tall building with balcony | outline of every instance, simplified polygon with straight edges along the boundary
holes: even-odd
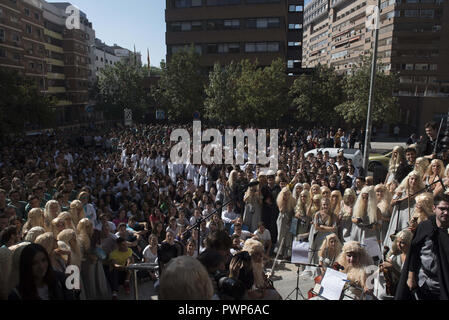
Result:
[[[223,65],[239,61],[243,59],[258,60],[260,66],[270,65],[273,60],[277,58],[284,59],[289,75],[296,75],[301,74],[303,14],[303,0],[166,0],[166,28],[167,62],[172,55],[188,46],[193,45],[196,51],[201,55],[200,62],[203,66],[210,68],[217,62]]]
[[[381,2],[378,53],[379,60],[382,64],[381,72],[398,72],[400,80],[400,87],[397,94],[400,106],[400,122],[407,125],[409,129],[422,131],[425,121],[436,120],[448,112],[449,86],[449,62],[447,58],[449,54],[449,2],[441,0],[387,0]],[[377,0],[312,0],[304,9],[303,67],[312,68],[319,64],[333,66],[338,73],[349,73],[354,64],[360,62],[360,55],[368,55],[372,52],[375,31],[365,26],[371,12],[366,8],[377,5]]]

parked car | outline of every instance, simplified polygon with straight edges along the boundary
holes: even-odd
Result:
[[[370,155],[369,159],[368,170],[373,172],[375,168],[379,166],[383,167],[384,169],[388,170],[390,160],[392,155],[392,151],[387,151],[382,154],[374,153]]]
[[[353,163],[354,167],[358,168],[359,170],[363,165],[363,157],[362,152],[358,149],[353,149],[331,148],[317,148],[319,149],[314,149],[307,152],[305,154],[306,158],[309,154],[313,154],[315,156],[320,151],[324,154],[327,150],[329,153],[330,157],[336,157],[343,150],[343,154],[346,159],[351,159]]]

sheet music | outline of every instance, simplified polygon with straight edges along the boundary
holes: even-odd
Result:
[[[292,250],[292,255],[291,262],[294,263],[300,263],[307,264],[309,263],[308,256],[310,245],[309,247],[309,242],[305,242],[293,241]]]
[[[324,298],[328,300],[339,300],[345,284],[347,279],[347,275],[343,273],[337,271],[331,268],[327,268],[324,276],[321,283],[321,291],[319,295]]]

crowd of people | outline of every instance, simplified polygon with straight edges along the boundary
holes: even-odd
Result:
[[[449,202],[445,191],[449,184],[449,166],[434,155],[436,125],[430,122],[426,127],[427,138],[416,145],[394,148],[385,182],[375,185],[372,177],[364,176],[341,151],[334,159],[327,152],[304,156],[308,150],[319,147],[353,148],[356,140],[347,139],[343,129],[287,129],[279,131],[279,170],[264,172],[259,165],[214,165],[177,164],[171,162],[170,151],[175,142],[170,141],[170,133],[179,127],[164,125],[139,125],[128,128],[119,127],[72,131],[60,131],[12,140],[2,145],[0,164],[0,299],[117,299],[122,286],[126,294],[130,294],[131,264],[143,262],[159,266],[153,271],[139,272],[139,277],[158,282],[160,299],[198,298],[213,299],[281,299],[264,270],[275,257],[286,260],[291,258],[293,241],[309,241],[309,265],[302,275],[313,277],[324,273],[328,267],[342,266],[349,279],[345,295],[359,300],[369,294],[380,298],[409,293],[419,287],[421,297],[442,297],[448,286],[440,285],[441,269],[448,265],[441,255],[446,250],[447,232],[429,240],[432,230],[446,227]],[[380,295],[366,286],[367,273],[364,268],[373,264],[378,265],[386,274]],[[69,290],[63,282],[68,265],[79,267],[81,276],[79,289]],[[370,257],[364,245],[367,239],[373,239],[389,251],[384,257]],[[183,281],[191,281],[189,290],[177,290]],[[437,266],[428,263],[428,258],[443,259]],[[413,233],[420,234],[420,242],[412,243]],[[406,259],[409,248],[413,248],[412,262]],[[407,267],[412,275],[400,276]],[[191,132],[192,126],[179,126]],[[184,279],[180,270],[190,273]],[[207,279],[192,281],[207,274]],[[428,241],[441,241],[432,246]]]

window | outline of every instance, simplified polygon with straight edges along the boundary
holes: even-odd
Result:
[[[42,31],[40,29],[36,29],[36,33],[39,38],[42,36]]]
[[[301,42],[288,42],[288,46],[291,47],[296,47],[301,46]]]
[[[287,65],[288,68],[293,68],[294,66],[294,61],[292,60],[288,60]]]
[[[211,54],[218,53],[218,44],[208,44],[207,47],[207,53]]]
[[[433,18],[434,16],[434,10],[420,10],[420,16],[422,17],[429,18]]]
[[[240,44],[236,43],[230,43],[228,44],[219,44],[218,47],[218,52],[221,53],[236,53],[240,52]]]
[[[202,6],[202,0],[192,0],[191,6],[194,7]]]
[[[33,70],[35,65],[33,64],[35,63],[31,62],[29,64],[29,69],[32,69]]]
[[[267,47],[267,51],[270,52],[279,52],[279,43],[277,42],[271,42],[273,43],[268,43]]]
[[[172,32],[182,31],[181,30],[181,23],[179,22],[172,22],[171,24],[171,28],[170,28]]]
[[[206,0],[207,5],[210,6],[219,6],[232,5],[236,5],[241,3],[241,0]]]
[[[437,64],[430,64],[429,66],[429,70],[434,71],[438,70],[437,69]]]
[[[4,48],[0,48],[0,57],[4,57],[3,58],[7,56],[6,51]]]
[[[256,51],[256,47],[255,43],[246,43],[245,46],[245,51],[248,52],[254,52]]]
[[[414,77],[410,76],[400,76],[399,81],[401,83],[412,83],[412,78]]]
[[[261,29],[267,28],[268,26],[268,20],[266,19],[257,19],[256,26],[256,28]]]
[[[426,71],[428,70],[428,64],[415,64],[415,70]]]
[[[181,25],[181,30],[184,31],[190,31],[191,29],[191,23],[189,22],[182,22]]]
[[[25,8],[24,11],[25,15],[29,17],[30,15],[30,10],[27,8]]]
[[[0,42],[4,42],[5,40],[5,33],[4,29],[0,29]]]
[[[417,17],[419,12],[418,10],[405,10],[404,16],[407,17]]]
[[[199,31],[203,30],[202,23],[201,21],[193,21],[191,24],[191,30],[195,31]]]
[[[269,18],[268,21],[268,28],[279,28],[280,26],[280,19],[278,18]]]
[[[3,15],[3,8],[0,8],[0,17],[4,16]]]
[[[28,34],[32,34],[32,29],[31,25],[26,25],[26,30]]]
[[[39,13],[34,13],[34,17],[36,20],[40,20],[40,16]]]
[[[302,24],[289,24],[289,29],[291,30],[295,30],[302,29]]]
[[[21,59],[21,58],[20,54],[16,53],[13,54],[13,59],[17,61],[20,61]]]
[[[240,27],[240,20],[236,19],[232,19],[234,20],[224,20],[224,24],[223,24],[225,29],[239,29]]]
[[[19,23],[18,17],[14,15],[11,15],[10,17],[10,21],[15,23]]]

